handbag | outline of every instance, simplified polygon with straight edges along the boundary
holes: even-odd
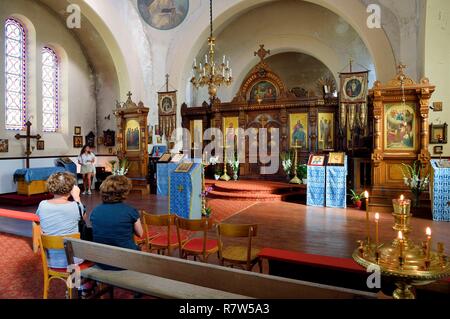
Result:
[[[77,202],[78,209],[79,211],[80,219],[78,223],[79,232],[80,234],[80,238],[83,240],[89,241],[93,241],[93,231],[92,227],[88,227],[83,217],[86,212],[82,212],[82,208],[80,204],[80,203]]]

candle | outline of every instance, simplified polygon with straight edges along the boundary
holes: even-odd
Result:
[[[427,227],[426,230],[427,239],[426,244],[426,260],[428,261],[430,260],[431,242],[431,233],[432,235],[431,228],[429,227]]]
[[[194,65],[196,68],[197,65],[197,61],[195,57],[194,59]]]
[[[232,76],[232,69],[230,69],[230,79]]]
[[[402,231],[399,231],[398,234],[399,245],[400,257],[401,258],[403,259],[403,249],[404,244],[403,235]]]
[[[224,56],[223,54],[223,64],[225,64],[226,58],[225,54]]]
[[[376,213],[375,216],[375,226],[376,224],[375,233],[376,248],[378,251],[379,241],[379,220],[380,216],[379,213]]]
[[[207,65],[208,61],[208,57],[206,53],[205,55],[205,62]]]
[[[229,60],[227,60],[227,65],[226,63],[228,69],[229,67]]]
[[[369,211],[369,195],[368,191],[365,191],[364,194],[366,206],[366,227],[367,243],[369,243],[370,239],[370,228]]]

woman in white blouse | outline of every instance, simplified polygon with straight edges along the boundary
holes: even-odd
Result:
[[[94,154],[88,145],[85,145],[82,149],[78,158],[78,162],[81,166],[81,173],[83,177],[84,190],[83,194],[87,195],[91,195],[91,186],[92,178],[95,173],[95,164],[96,158]]]

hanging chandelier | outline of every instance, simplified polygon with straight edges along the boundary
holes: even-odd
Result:
[[[208,53],[205,54],[204,61],[197,64],[197,59],[194,59],[193,70],[193,74],[191,80],[191,82],[197,90],[199,87],[208,87],[208,93],[212,102],[216,99],[218,88],[223,85],[230,85],[232,81],[232,70],[228,59],[223,54],[222,63],[216,63],[215,50],[215,39],[213,36],[213,21],[212,0],[210,0],[210,35],[208,39]]]

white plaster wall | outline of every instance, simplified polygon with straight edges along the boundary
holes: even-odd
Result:
[[[450,1],[446,0],[427,0],[426,11],[425,45],[424,74],[429,78],[431,83],[436,86],[436,90],[430,102],[437,101],[443,102],[443,112],[434,112],[430,109],[430,122],[437,124],[445,122],[450,125],[450,91],[448,88],[450,81]],[[444,156],[450,156],[450,144],[444,144]],[[433,156],[433,145],[430,145],[430,151]]]
[[[95,85],[92,72],[81,47],[77,41],[61,21],[44,7],[34,1],[24,0],[7,1],[0,0],[0,21],[4,21],[9,16],[26,17],[27,26],[30,30],[34,29],[32,33],[28,45],[29,62],[28,66],[28,116],[33,124],[32,133],[39,133],[45,142],[45,151],[33,151],[33,156],[63,155],[76,153],[80,150],[72,148],[73,126],[82,126],[84,135],[91,131],[95,132],[96,114]],[[58,133],[42,133],[41,102],[41,49],[48,44],[55,47],[61,60],[61,73],[63,81],[61,89],[61,124]],[[8,131],[4,129],[5,114],[3,110],[0,112],[0,138],[9,138],[9,153],[0,153],[0,157],[14,157],[23,156],[24,150],[24,141],[17,141],[14,137],[17,131]],[[3,109],[5,97],[4,92],[4,62],[0,63],[0,101]],[[3,25],[0,35],[0,43],[4,43]],[[4,56],[4,45],[0,45],[0,57]],[[35,146],[34,140],[31,146]]]

